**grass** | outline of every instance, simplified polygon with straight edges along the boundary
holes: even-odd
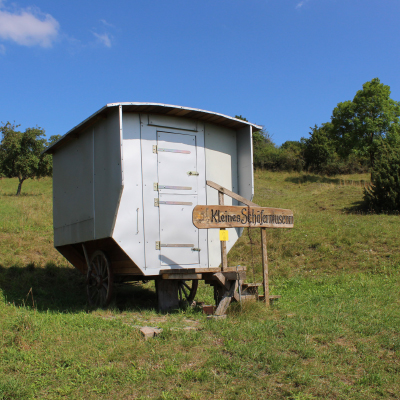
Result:
[[[400,391],[400,303],[399,257],[397,251],[399,217],[392,215],[365,215],[357,212],[357,205],[362,199],[362,187],[351,184],[342,186],[336,179],[351,181],[368,180],[368,176],[330,178],[260,171],[256,173],[256,194],[254,201],[260,205],[293,209],[296,227],[292,230],[268,230],[269,263],[272,292],[283,296],[270,310],[259,303],[230,306],[227,320],[210,321],[197,309],[178,310],[167,315],[155,311],[156,300],[152,283],[117,288],[116,297],[108,310],[91,310],[87,308],[84,292],[84,279],[52,249],[51,202],[51,181],[26,182],[25,196],[13,197],[15,182],[4,179],[0,181],[0,233],[2,240],[0,261],[0,399],[113,399],[288,399],[299,400],[324,399],[360,399],[397,398]],[[248,280],[260,280],[261,273],[259,231],[251,232],[253,247],[246,232],[229,255],[229,264],[248,265]],[[138,328],[145,325],[164,328],[160,337],[145,341]],[[209,304],[213,299],[210,288],[201,283],[197,298]]]
[[[46,178],[39,180],[29,180],[25,181],[22,187],[22,192],[19,197],[15,196],[17,185],[18,187],[18,178],[10,179],[2,178],[0,182],[0,240],[2,244],[0,255],[0,265],[6,266],[17,265],[22,266],[32,262],[39,264],[44,264],[50,261],[58,263],[64,263],[63,259],[53,247],[52,210],[52,182],[51,178]]]

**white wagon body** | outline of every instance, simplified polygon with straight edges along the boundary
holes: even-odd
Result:
[[[198,204],[218,204],[218,192],[205,184],[207,180],[213,181],[250,200],[253,196],[252,132],[261,128],[254,124],[212,112],[184,107],[152,103],[113,103],[107,105],[67,133],[46,152],[53,153],[54,235],[55,247],[77,268],[85,272],[87,268],[82,243],[86,247],[90,257],[97,249],[107,253],[115,275],[156,277],[163,271],[171,269],[218,268],[221,262],[219,230],[199,230],[192,224],[192,210]],[[228,252],[241,234],[240,228],[229,229]],[[225,205],[235,204],[231,197],[225,196]]]

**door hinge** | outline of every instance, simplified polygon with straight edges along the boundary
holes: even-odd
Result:
[[[155,246],[156,250],[160,250],[161,246],[160,241],[156,241],[155,244]]]
[[[158,191],[159,187],[157,186],[159,186],[157,182],[155,183],[153,183],[153,189],[154,191]]]
[[[155,207],[159,207],[159,198],[155,198],[154,201],[154,205]]]
[[[152,148],[153,153],[157,154],[157,145],[153,145]]]
[[[190,176],[199,176],[199,172],[195,171],[189,171],[186,173]]]

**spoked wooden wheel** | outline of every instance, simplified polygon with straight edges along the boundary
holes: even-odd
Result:
[[[112,295],[113,275],[110,263],[105,254],[101,251],[96,251],[92,256],[90,262],[90,267],[87,274],[87,295],[90,306],[95,307],[105,307],[109,304]]]
[[[178,283],[178,290],[179,302],[181,303],[185,303],[189,305],[193,303],[197,291],[198,285],[198,280],[189,280],[191,281],[183,280],[179,280]]]

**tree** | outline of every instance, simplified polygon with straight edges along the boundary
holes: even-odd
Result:
[[[281,145],[281,149],[296,152],[302,152],[304,149],[304,145],[302,142],[298,141],[286,141]]]
[[[280,146],[279,151],[279,157],[278,164],[276,169],[288,171],[292,171],[294,170],[299,172],[303,169],[305,164],[304,157],[304,153],[305,147],[303,142],[297,141],[286,141]]]
[[[324,123],[319,127],[316,125],[311,129],[310,138],[301,138],[304,145],[304,153],[305,167],[317,172],[322,172],[323,168],[334,158],[335,152],[335,146],[333,141],[331,138],[332,124],[328,122],[329,123]]]
[[[395,140],[400,133],[400,103],[390,98],[390,87],[381,83],[377,77],[363,85],[363,89],[358,91],[352,101],[348,101],[338,104],[334,110],[331,118],[332,128],[332,137],[336,142],[337,151],[343,158],[352,153],[362,156],[369,156],[370,166],[374,167],[375,154],[383,141],[388,142]]]
[[[369,188],[364,190],[364,199],[369,209],[379,212],[396,211],[400,211],[400,146],[397,145],[390,147],[386,145],[382,145],[377,151],[374,166],[372,172],[372,186]]]
[[[51,137],[49,143],[44,137],[45,131],[39,127],[33,128],[27,128],[24,132],[16,131],[17,126],[8,122],[0,126],[0,131],[2,135],[2,140],[0,144],[0,171],[3,176],[10,178],[18,177],[19,181],[18,187],[16,195],[20,195],[23,182],[27,179],[40,178],[46,176],[52,175],[52,159],[51,155],[43,155],[42,153],[48,145],[53,143],[61,136],[57,135]]]

